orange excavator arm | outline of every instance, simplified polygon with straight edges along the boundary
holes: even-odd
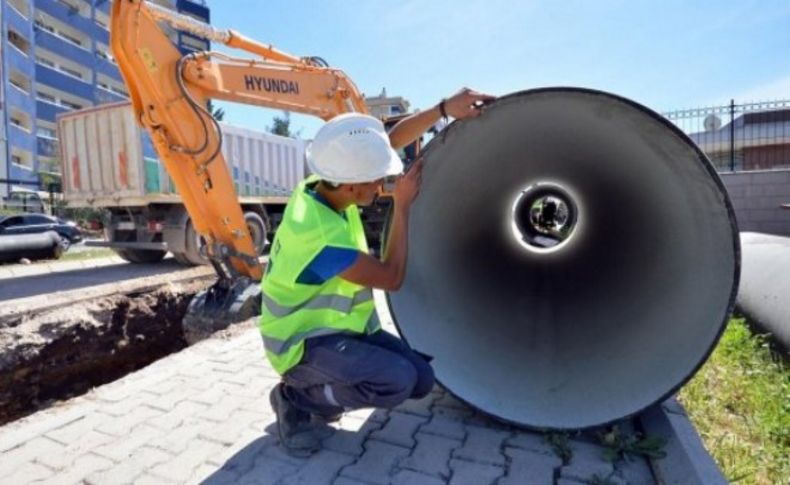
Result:
[[[233,181],[221,151],[222,135],[219,125],[206,108],[208,99],[219,99],[311,114],[327,120],[342,112],[367,112],[364,100],[356,87],[342,71],[330,68],[319,58],[299,58],[246,38],[235,32],[218,30],[191,18],[144,0],[115,0],[112,6],[111,25],[111,48],[127,86],[137,119],[149,132],[156,150],[172,179],[196,230],[206,240],[208,256],[221,278],[208,298],[232,300],[222,294],[248,291],[237,286],[251,286],[262,277],[262,270],[234,188]],[[254,54],[248,60],[214,52],[199,52],[183,56],[170,40],[166,32],[171,27]],[[233,306],[231,301],[214,306]],[[220,311],[215,318],[228,317]]]

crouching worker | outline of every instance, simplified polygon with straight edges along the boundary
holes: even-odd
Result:
[[[306,456],[320,449],[321,424],[338,419],[345,410],[374,407],[391,408],[410,398],[420,398],[430,393],[435,381],[431,365],[396,337],[381,330],[374,306],[372,288],[396,291],[404,281],[407,253],[409,211],[418,194],[421,180],[422,161],[416,162],[407,173],[399,177],[394,187],[392,222],[382,259],[370,256],[358,208],[373,203],[385,177],[402,173],[403,164],[392,147],[409,144],[446,113],[459,117],[479,115],[478,101],[490,98],[465,89],[437,107],[404,120],[388,135],[380,121],[367,115],[351,113],[334,117],[319,130],[307,151],[307,162],[313,174],[294,189],[274,240],[262,286],[263,300],[260,327],[267,357],[282,379],[269,396],[276,415],[280,444],[291,454]]]

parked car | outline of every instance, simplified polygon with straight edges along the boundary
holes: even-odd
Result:
[[[38,192],[23,188],[13,187],[6,198],[0,201],[0,208],[13,209],[25,212],[37,213],[44,212],[45,208],[44,201]]]
[[[44,259],[58,259],[64,253],[64,239],[60,235],[53,231],[47,231],[42,233],[22,234],[0,235],[0,263],[12,263],[17,262],[23,259],[33,260]]]
[[[0,238],[4,235],[15,235],[43,233],[49,231],[53,231],[59,235],[61,239],[61,245],[64,251],[68,249],[72,244],[82,241],[83,237],[81,231],[74,222],[64,220],[60,218],[43,214],[24,214],[10,216],[0,219]]]

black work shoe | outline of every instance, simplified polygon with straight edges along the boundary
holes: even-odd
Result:
[[[280,443],[289,454],[302,457],[309,456],[320,449],[320,439],[316,434],[310,424],[310,414],[295,407],[284,395],[282,383],[278,383],[270,393],[270,402],[277,418],[277,426]]]
[[[340,414],[327,416],[319,414],[310,414],[310,422],[311,426],[314,430],[317,437],[322,440],[327,438],[334,434],[335,429],[330,426],[331,423],[339,422],[342,416],[342,413],[338,413]]]
[[[311,414],[311,421],[316,424],[328,424],[335,423],[340,421],[344,413],[336,413],[338,414],[329,415],[315,414]]]

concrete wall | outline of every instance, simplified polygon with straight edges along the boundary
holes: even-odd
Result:
[[[780,204],[790,204],[790,169],[782,170],[759,171],[728,173],[719,174],[728,191],[735,209],[740,231],[758,232],[783,236],[790,236],[790,209],[782,209]]]

